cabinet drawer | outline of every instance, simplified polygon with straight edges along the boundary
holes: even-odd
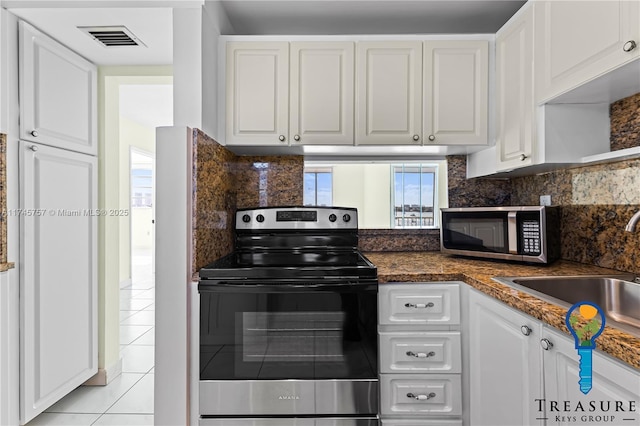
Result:
[[[379,325],[403,324],[456,325],[460,323],[459,284],[387,284],[379,286]]]
[[[456,374],[446,375],[435,374],[423,375],[411,375],[409,379],[404,375],[390,375],[382,374],[380,378],[381,390],[381,413],[386,416],[401,415],[443,415],[460,416],[462,412],[461,389],[461,376]]]
[[[380,332],[380,372],[385,373],[461,373],[461,344],[460,332],[396,332],[392,333]]]
[[[449,420],[437,419],[433,420],[405,419],[382,419],[381,424],[383,426],[462,426],[463,424],[461,420]]]

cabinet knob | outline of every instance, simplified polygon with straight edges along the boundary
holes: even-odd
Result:
[[[549,350],[553,347],[553,343],[552,342],[545,338],[546,339],[541,339],[540,342],[541,347],[545,350]]]
[[[284,142],[286,139],[287,138],[283,135],[280,135],[279,138],[280,141]]]
[[[435,135],[429,135],[428,137],[429,141],[434,141],[435,139]]]
[[[528,336],[531,334],[532,330],[531,328],[526,325],[522,325],[521,327],[521,331],[523,335]]]
[[[34,145],[30,145],[32,146],[29,146],[29,149],[34,152],[38,151],[38,146]]]
[[[434,303],[432,302],[430,302],[426,304],[418,303],[417,304],[411,303],[405,303],[404,307],[405,306],[407,308],[417,308],[415,309],[421,308],[421,309],[434,307]]]
[[[300,139],[301,139],[299,135],[295,135],[294,138],[295,141],[300,141]]]
[[[415,134],[414,134],[412,139],[415,141],[419,141],[420,137],[419,135]]]
[[[523,154],[521,154],[519,158],[520,158],[520,161],[525,161],[528,157],[527,155]]]
[[[38,131],[37,130],[33,130],[29,133],[34,137],[38,137],[39,135]]]
[[[412,399],[419,400],[428,400],[436,397],[436,393],[432,392],[428,394],[419,394],[407,393],[407,397]]]
[[[630,52],[635,49],[637,45],[635,41],[633,40],[628,40],[623,46],[623,51],[626,52]]]
[[[407,351],[406,354],[407,356],[419,358],[429,358],[435,356],[435,352],[433,351],[427,352],[429,353],[420,352],[416,353],[411,351]]]

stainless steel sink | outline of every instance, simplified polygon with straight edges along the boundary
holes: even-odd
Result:
[[[560,276],[495,278],[497,281],[538,297],[544,300],[567,308],[578,302],[589,301],[597,304],[603,309],[608,324],[621,329],[640,338],[640,283],[634,281],[634,275],[612,275],[610,276]]]

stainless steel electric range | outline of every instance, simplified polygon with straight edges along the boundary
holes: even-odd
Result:
[[[378,424],[377,334],[377,269],[358,250],[358,218],[356,209],[331,207],[280,207],[237,211],[236,217],[236,252],[200,270],[200,375],[199,392],[200,424],[215,426],[371,426]]]

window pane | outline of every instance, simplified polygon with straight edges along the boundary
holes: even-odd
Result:
[[[325,172],[317,172],[316,197],[316,205],[323,206],[332,206],[332,174]]]
[[[316,173],[308,173],[304,172],[304,182],[303,205],[316,205]]]
[[[402,167],[396,169],[394,173],[394,227],[404,227],[403,212],[404,212],[403,205],[403,178]]]
[[[435,176],[437,167],[429,166],[403,165],[405,166],[394,166],[394,219],[393,221],[394,227],[415,228],[434,226],[435,184]]]

